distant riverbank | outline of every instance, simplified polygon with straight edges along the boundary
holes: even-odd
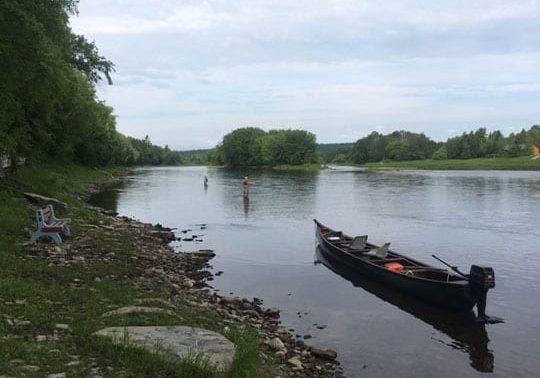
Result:
[[[486,158],[459,160],[455,159],[443,160],[431,160],[433,159],[410,161],[386,161],[374,163],[368,163],[361,166],[369,170],[461,170],[540,170],[540,158],[534,158],[530,156],[510,158]]]

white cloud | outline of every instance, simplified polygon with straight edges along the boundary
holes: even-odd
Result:
[[[80,16],[71,20],[74,30],[97,42],[101,53],[116,63],[115,87],[100,87],[99,93],[117,111],[119,131],[139,137],[147,134],[156,142],[164,141],[174,148],[212,147],[232,128],[251,125],[268,129],[278,127],[300,127],[315,132],[320,141],[350,141],[367,134],[377,127],[388,132],[398,128],[422,131],[438,140],[480,126],[496,128],[528,127],[540,119],[540,79],[536,71],[540,65],[540,10],[539,1],[462,0],[450,1],[371,1],[339,0],[213,1],[95,0],[80,3]]]
[[[145,14],[135,14],[123,13],[119,16],[111,15],[105,15],[83,18],[79,20],[73,20],[72,23],[78,31],[84,34],[88,33],[93,34],[132,34],[155,33],[193,32],[216,27],[227,21],[228,17],[226,14],[215,12],[207,3],[202,3],[198,5],[187,5],[173,8],[161,18],[149,17]]]

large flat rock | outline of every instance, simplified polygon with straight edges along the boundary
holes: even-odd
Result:
[[[108,317],[116,315],[122,315],[142,313],[158,313],[170,315],[174,316],[179,317],[174,311],[157,307],[133,306],[125,306],[127,307],[122,307],[118,309],[107,312],[101,315],[101,317]]]
[[[198,328],[182,326],[131,326],[129,327],[109,327],[96,332],[93,334],[100,336],[111,338],[115,344],[140,346],[154,352],[165,353],[180,358],[185,358],[194,353],[202,353],[220,370],[227,370],[233,360],[235,352],[235,347],[233,343],[220,334],[212,331]]]
[[[64,202],[57,200],[57,199],[44,196],[34,193],[27,192],[22,194],[31,202],[37,204],[42,207],[44,207],[49,204],[51,204],[56,208],[58,208],[67,209],[68,205]]]

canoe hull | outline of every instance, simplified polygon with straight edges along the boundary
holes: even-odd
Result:
[[[317,226],[316,236],[323,253],[329,258],[331,258],[349,267],[357,273],[378,281],[393,288],[435,305],[459,311],[470,311],[478,300],[477,296],[471,288],[469,283],[466,279],[450,282],[446,282],[420,278],[400,273],[394,272],[349,253],[343,249],[335,246],[324,237],[321,232],[321,227],[326,227],[316,221]]]

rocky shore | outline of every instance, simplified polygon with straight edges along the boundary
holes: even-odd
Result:
[[[100,208],[84,205],[96,214],[97,221],[90,223],[76,222],[76,233],[62,245],[48,243],[28,244],[29,258],[44,260],[48,265],[57,267],[92,266],[96,264],[105,264],[111,267],[104,269],[108,274],[93,277],[89,283],[75,277],[69,286],[76,289],[112,280],[136,288],[138,293],[144,293],[144,298],[134,298],[134,303],[112,304],[107,306],[108,311],[100,315],[105,320],[128,314],[143,314],[151,312],[178,319],[178,323],[169,328],[152,326],[153,331],[161,334],[159,342],[164,343],[163,332],[196,326],[184,317],[186,307],[196,313],[209,312],[216,315],[217,323],[214,328],[226,336],[230,329],[248,329],[257,334],[264,363],[276,367],[268,376],[321,377],[344,377],[335,351],[315,348],[294,337],[287,328],[280,325],[279,309],[262,307],[262,300],[219,295],[207,285],[213,278],[208,262],[216,255],[212,250],[202,250],[187,252],[177,252],[168,244],[176,238],[172,230],[162,226],[143,223]],[[120,236],[128,236],[130,243],[129,253],[116,252],[111,246]],[[86,195],[80,198],[84,203],[90,195],[120,182],[116,178],[103,185],[93,185],[89,187]],[[116,265],[126,267],[127,263],[134,274],[114,274]],[[141,335],[142,327],[127,327],[142,339],[148,340],[153,336]],[[47,340],[51,335],[36,335],[38,340]],[[94,333],[102,336],[107,333],[106,329]],[[106,321],[102,325],[115,326]],[[108,327],[116,332],[115,327]],[[69,329],[70,325],[63,327]]]
[[[181,303],[202,309],[211,309],[219,314],[219,325],[226,330],[231,326],[249,327],[257,332],[264,343],[264,351],[267,358],[272,358],[279,363],[281,374],[298,377],[343,377],[337,358],[336,352],[308,346],[303,341],[295,339],[286,328],[280,326],[279,310],[274,308],[262,308],[260,300],[218,295],[209,289],[207,281],[212,279],[208,263],[216,254],[210,250],[177,253],[168,244],[176,238],[172,230],[158,225],[145,224],[126,217],[119,217],[109,211],[98,208],[92,208],[110,219],[108,225],[98,226],[112,237],[118,230],[128,231],[139,247],[133,254],[131,259],[143,269],[144,274],[138,277],[133,284],[144,288],[150,293],[157,289],[161,292],[165,291],[169,293],[168,302],[174,306]],[[85,248],[85,239],[92,238],[92,230],[96,226],[84,225],[87,229],[83,236],[77,237],[65,247],[52,246],[51,259],[55,259],[60,263],[66,263],[67,254],[81,261],[100,257]],[[114,254],[105,257],[109,263],[115,264]]]

